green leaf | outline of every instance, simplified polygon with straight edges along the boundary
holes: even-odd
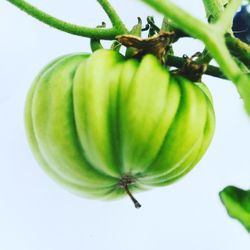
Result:
[[[132,35],[136,36],[141,37],[142,27],[142,22],[141,18],[138,17],[138,23],[134,26],[133,27],[131,31],[130,30],[129,34]],[[136,49],[132,47],[128,47],[126,51],[125,57],[128,58],[132,58],[137,53],[137,49]]]
[[[223,203],[226,208],[228,213],[231,217],[236,219],[240,221],[245,227],[248,231],[250,234],[250,190],[246,191],[233,186],[229,186],[220,192],[220,197]]]

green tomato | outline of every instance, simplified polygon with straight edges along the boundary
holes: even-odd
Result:
[[[25,117],[28,138],[33,151],[40,164],[49,175],[66,187],[78,194],[92,198],[105,199],[112,199],[124,196],[129,191],[140,191],[154,187],[167,185],[179,179],[191,170],[203,156],[211,141],[214,131],[215,119],[211,96],[205,85],[201,83],[193,83],[179,76],[174,76],[158,63],[157,59],[151,55],[146,55],[140,63],[134,60],[125,60],[119,53],[109,50],[99,50],[91,55],[85,54],[75,54],[62,57],[52,62],[39,74],[31,88],[27,97]]]

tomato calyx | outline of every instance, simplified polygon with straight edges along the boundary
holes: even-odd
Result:
[[[125,35],[117,36],[116,38],[120,43],[126,47],[132,47],[136,49],[133,57],[140,60],[141,58],[147,54],[152,54],[156,56],[163,65],[165,61],[165,56],[170,48],[170,44],[171,44],[175,34],[174,32],[166,32],[162,31],[157,34],[151,37],[145,39],[137,36],[131,35]]]
[[[193,58],[199,57],[201,53],[199,52],[198,52],[193,55],[194,56],[188,57],[187,55],[183,55],[183,60],[184,58],[185,62],[181,68],[172,72],[172,73],[180,75],[188,79],[193,82],[201,82],[202,75],[206,72],[207,68],[207,64],[199,64],[193,60],[195,59]]]
[[[136,178],[130,175],[124,175],[120,180],[118,183],[118,187],[123,188],[126,192],[134,204],[136,206],[134,207],[138,209],[142,206],[141,205],[135,198],[132,194],[129,189],[129,185],[131,185],[135,183],[136,182]]]

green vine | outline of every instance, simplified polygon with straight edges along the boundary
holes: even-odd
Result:
[[[20,9],[33,17],[50,26],[58,29],[65,32],[80,36],[98,39],[113,40],[117,35],[126,33],[128,32],[125,26],[119,17],[116,12],[107,0],[96,0],[101,5],[113,24],[113,27],[105,29],[101,28],[91,28],[72,24],[56,18],[38,9],[32,5],[23,0],[6,0],[13,4]]]
[[[97,0],[97,1],[103,8],[103,9],[107,14],[110,19],[113,26],[116,30],[120,31],[120,34],[128,33],[128,31],[127,29],[118,15],[114,9],[111,5],[107,0]]]
[[[232,55],[239,59],[240,61],[246,65],[249,69],[250,71],[250,46],[240,40],[239,39],[232,36],[230,34],[226,34],[225,38],[226,40],[226,44],[230,51]]]

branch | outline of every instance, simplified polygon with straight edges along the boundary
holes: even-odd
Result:
[[[202,52],[200,56],[197,58],[196,63],[201,64],[209,64],[213,58],[212,57],[206,48],[202,51]]]
[[[232,55],[236,57],[248,67],[249,70],[250,68],[250,46],[239,39],[227,34],[225,38],[226,40],[226,44],[230,51]]]
[[[185,61],[186,60],[181,57],[173,56],[172,55],[168,55],[166,63],[166,65],[171,66],[178,68],[180,68],[184,65]],[[208,75],[219,78],[223,79],[227,79],[219,68],[215,66],[209,65],[208,64],[207,70],[205,72],[206,75]]]
[[[128,31],[124,24],[118,15],[115,10],[107,0],[97,0],[97,1],[102,7],[104,11],[105,11],[109,18],[114,28],[115,26],[116,28],[116,29],[120,30],[123,34],[128,33]]]
[[[32,5],[23,0],[6,0],[11,3],[20,9],[33,17],[50,26],[65,32],[80,36],[89,37],[89,38],[100,39],[111,40],[115,38],[115,36],[119,35],[120,34],[124,34],[125,30],[122,24],[119,25],[119,27],[114,27],[109,29],[97,28],[91,28],[72,24],[56,18],[38,9]],[[113,22],[118,23],[119,23],[115,13],[108,5],[106,10],[112,18]],[[103,1],[99,0],[101,1],[99,2],[105,2]]]

